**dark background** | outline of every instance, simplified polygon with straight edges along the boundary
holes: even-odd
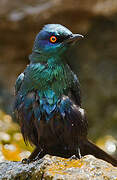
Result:
[[[77,51],[78,57],[71,62],[73,68],[77,73],[79,77],[81,85],[83,100],[83,106],[86,110],[89,123],[89,135],[91,140],[95,141],[106,136],[112,136],[117,144],[117,68],[117,0],[27,0],[22,0],[18,1],[14,0],[1,0],[0,3],[0,109],[6,113],[12,114],[12,109],[14,89],[14,85],[16,78],[24,69],[29,62],[28,56],[31,52],[35,36],[45,24],[52,23],[59,23],[66,26],[74,33],[80,33],[85,36],[84,40],[80,42]]]

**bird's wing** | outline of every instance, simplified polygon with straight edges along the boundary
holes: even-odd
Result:
[[[15,94],[17,94],[20,88],[24,78],[24,73],[21,73],[18,77],[15,84]]]
[[[73,83],[71,89],[71,94],[72,98],[77,105],[81,107],[81,96],[80,83],[76,75],[74,73],[73,76]]]

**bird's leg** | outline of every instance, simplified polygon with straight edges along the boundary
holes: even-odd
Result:
[[[78,146],[78,151],[79,159],[83,158],[82,157],[81,152],[79,147]]]
[[[46,153],[43,149],[40,149],[40,150],[37,155],[34,159],[34,161],[38,160],[42,158],[43,158]]]
[[[29,157],[26,159],[26,158],[22,160],[22,163],[26,164],[30,164],[28,163],[38,160],[36,159],[41,159],[45,154],[44,150],[39,148],[40,147],[36,147]]]

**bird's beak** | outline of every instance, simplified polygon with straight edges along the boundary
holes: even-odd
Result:
[[[72,34],[69,38],[64,41],[64,44],[68,44],[71,43],[69,44],[76,42],[81,39],[85,37],[84,36],[80,34]]]

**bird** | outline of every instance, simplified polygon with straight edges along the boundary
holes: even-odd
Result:
[[[72,48],[78,46],[79,42],[84,36],[80,34],[73,34],[69,29],[62,25],[58,24],[46,24],[42,29],[37,35],[35,39],[33,48],[32,52],[29,56],[30,63],[25,69],[18,77],[15,84],[15,94],[14,111],[19,123],[21,128],[21,132],[23,136],[25,143],[27,143],[27,141],[35,146],[34,150],[29,157],[22,160],[23,163],[29,163],[42,158],[47,154],[58,156],[66,158],[70,158],[74,156],[79,159],[83,156],[89,154],[93,155],[98,158],[102,159],[110,163],[115,166],[117,166],[117,159],[111,156],[102,150],[87,138],[88,130],[88,122],[85,111],[82,107],[81,96],[80,84],[78,76],[74,73],[68,62],[69,57],[65,57],[69,50],[72,54]],[[72,61],[76,61],[73,58]]]

